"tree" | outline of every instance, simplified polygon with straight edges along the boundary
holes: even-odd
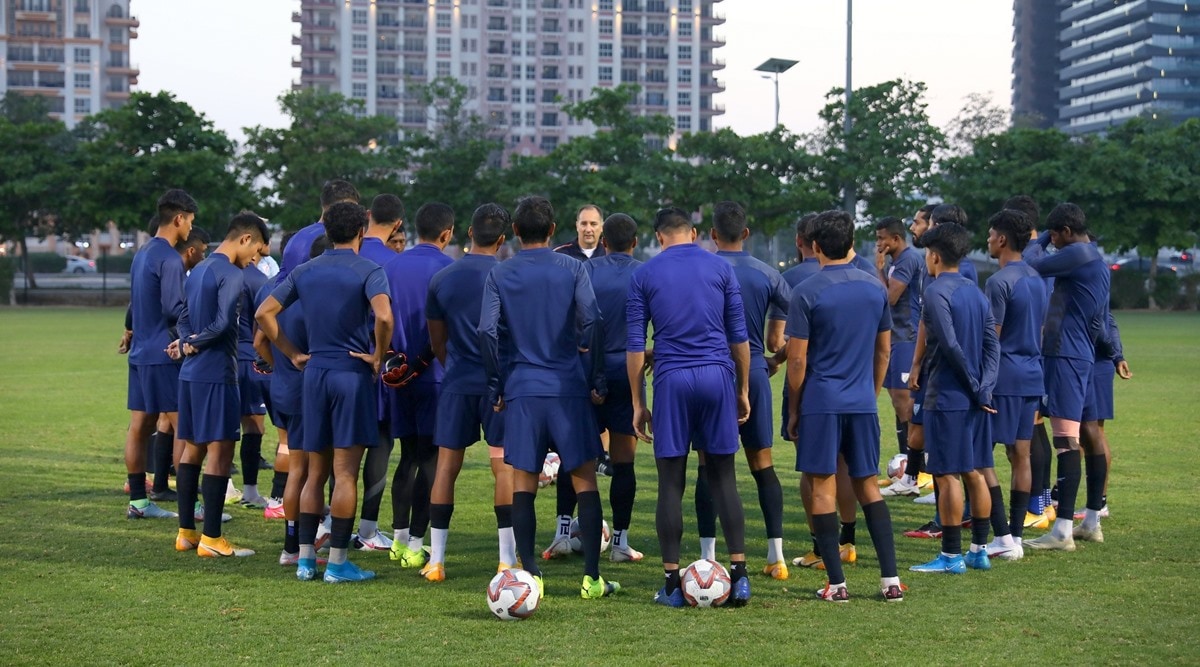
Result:
[[[246,151],[241,159],[242,168],[258,183],[257,192],[269,217],[286,229],[297,229],[313,221],[320,213],[320,191],[326,181],[336,178],[348,180],[362,192],[394,191],[398,189],[396,181],[404,162],[397,162],[394,148],[398,125],[393,117],[363,115],[363,103],[335,94],[306,89],[287,93],[279,97],[280,108],[291,120],[287,128],[267,128],[260,126],[246,128]]]
[[[1009,127],[1009,112],[994,103],[989,95],[978,93],[971,93],[965,99],[961,111],[950,122],[946,133],[950,155],[964,155],[970,153],[973,149],[975,142],[987,136],[1002,133]]]

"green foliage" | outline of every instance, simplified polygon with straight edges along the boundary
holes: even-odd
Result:
[[[34,273],[57,273],[62,271],[66,266],[66,259],[61,255],[51,252],[37,252],[28,254],[28,260],[27,264]]]
[[[52,231],[53,215],[62,204],[61,198],[49,196],[60,191],[66,176],[66,163],[73,147],[70,136],[61,122],[50,118],[45,100],[38,96],[28,97],[9,91],[0,102],[0,228],[0,240],[16,240],[23,248],[26,236],[43,236]]]
[[[1180,289],[1181,293],[1180,300],[1176,305],[1176,309],[1181,310],[1197,310],[1200,306],[1200,273],[1193,273],[1183,276],[1180,280]]]
[[[131,251],[120,255],[103,255],[97,258],[96,265],[98,272],[118,273],[130,273],[134,255]]]
[[[1146,289],[1146,281],[1145,274],[1131,271],[1116,271],[1111,273],[1110,294],[1110,307],[1115,310],[1124,309],[1143,309],[1148,307],[1148,293]]]
[[[0,305],[8,305],[14,282],[15,269],[16,263],[13,258],[6,256],[0,256]]]

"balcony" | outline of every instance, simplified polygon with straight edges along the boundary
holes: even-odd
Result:
[[[298,11],[294,11],[292,14],[292,22],[297,23],[302,23],[302,13]]]
[[[509,33],[509,27],[507,22],[502,20],[494,20],[489,20],[485,29],[489,32]]]
[[[332,81],[336,79],[336,72],[333,70],[312,70],[311,68],[302,70],[302,75],[305,77],[315,81]]]
[[[126,63],[114,62],[110,61],[105,68],[106,75],[124,75],[136,77],[141,73],[136,65]]]
[[[726,38],[722,36],[709,33],[705,31],[701,35],[702,46],[709,47],[718,48],[726,44]]]
[[[702,62],[701,64],[702,68],[718,70],[724,69],[726,65],[724,58],[712,58],[711,62]]]
[[[640,13],[646,11],[643,3],[639,0],[625,0],[623,4],[623,10],[627,13]]]
[[[405,77],[412,78],[418,78],[422,79],[426,78],[429,71],[422,67],[406,67],[404,71]]]
[[[292,68],[297,69],[301,68],[303,64],[301,58],[293,57],[291,64]]]
[[[57,14],[47,11],[36,11],[22,10],[18,9],[15,13],[15,19],[18,21],[37,21],[53,23],[57,21]]]
[[[725,24],[726,20],[724,13],[713,8],[707,13],[701,15],[702,22],[706,24],[717,25]]]
[[[386,68],[381,66],[377,66],[376,77],[383,79],[398,79],[400,76],[400,71],[394,67]]]
[[[709,107],[705,107],[701,108],[701,113],[704,114],[719,115],[725,113],[725,105],[722,103],[716,103],[718,104],[713,104]]]
[[[427,20],[423,17],[419,18],[405,18],[403,22],[403,28],[407,30],[419,30],[424,31],[427,27]]]
[[[302,30],[306,30],[315,33],[324,33],[331,34],[337,31],[336,22],[331,20],[321,21],[306,20],[302,22]]]
[[[707,93],[716,93],[723,92],[725,88],[724,84],[718,79],[710,77],[702,77],[700,81],[701,91]]]
[[[390,89],[378,89],[376,96],[377,98],[383,100],[400,100],[400,94],[398,90]]]
[[[508,8],[510,4],[508,0],[487,0],[486,6],[490,8],[494,8],[501,9]]]
[[[292,35],[291,41],[292,45],[299,46],[303,45],[303,41],[301,35]]]
[[[105,16],[104,23],[109,26],[127,26],[131,28],[136,28],[140,27],[140,21],[135,17],[131,16],[127,17],[117,16]]]

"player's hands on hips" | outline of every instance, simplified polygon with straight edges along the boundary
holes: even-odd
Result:
[[[118,354],[127,354],[130,350],[133,331],[125,330],[119,343],[117,350]]]
[[[1132,373],[1126,360],[1122,359],[1116,363],[1116,371],[1118,376],[1125,380],[1132,379]]]
[[[748,421],[751,411],[751,406],[748,392],[744,393],[740,393],[737,400],[737,405],[738,411],[737,413],[739,425],[744,424]]]
[[[380,361],[376,355],[370,353],[349,351],[349,355],[366,363],[372,367],[372,376],[378,376],[380,369]]]
[[[311,356],[303,353],[299,353],[291,357],[292,365],[298,370],[303,370]]]
[[[634,406],[633,427],[637,438],[648,443],[653,443],[653,438],[652,415],[649,409],[643,406]]]

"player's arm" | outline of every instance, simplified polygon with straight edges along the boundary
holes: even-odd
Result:
[[[431,343],[431,347],[434,355],[444,366],[446,362],[446,353],[448,337],[448,332],[444,320],[427,319],[427,328]]]
[[[388,348],[393,333],[394,323],[389,292],[385,290],[370,297],[370,303],[374,317],[374,352],[369,355],[374,374],[378,375]]]
[[[1051,254],[1047,253],[1028,262],[1031,267],[1044,277],[1057,277],[1066,276],[1078,267],[1085,259],[1084,255],[1069,246],[1056,253]],[[1046,238],[1048,244],[1049,232],[1044,232],[1037,242],[1042,245],[1042,237]]]
[[[724,320],[726,336],[734,363],[736,379],[738,416],[738,423],[745,423],[750,416],[749,386],[749,339],[746,326],[744,305],[739,284],[734,275],[731,267],[726,267],[726,276],[724,294]]]
[[[998,371],[1000,356],[1000,349],[996,327],[989,313],[983,329],[983,349],[980,387],[976,396],[976,401],[986,410],[992,413],[992,394],[998,378]]]
[[[184,284],[185,274],[182,259],[176,255],[171,259],[160,264],[160,303],[163,319],[168,329],[176,328],[184,307]]]
[[[238,325],[238,307],[242,296],[243,286],[242,274],[238,272],[219,282],[217,288],[217,305],[216,316],[213,322],[199,332],[186,336],[181,332],[181,342],[198,350],[209,348],[232,328],[236,329]]]
[[[903,295],[908,286],[908,284],[893,277],[893,278],[884,282],[887,288],[887,298],[889,306],[895,306]]]
[[[771,275],[772,285],[768,315],[767,334],[765,345],[768,352],[776,354],[784,351],[787,342],[785,331],[788,310],[790,306],[791,288],[779,273],[775,272]]]
[[[124,325],[124,330],[117,349],[118,354],[127,354],[131,347],[133,330],[132,313],[132,302],[127,307],[125,314]]]
[[[889,364],[891,344],[891,331],[878,331],[875,343],[873,371],[874,371],[875,395],[878,396],[881,391],[886,373]]]
[[[274,366],[273,351],[269,340],[262,328],[257,328],[255,332],[252,344],[257,354],[270,365]]]
[[[766,349],[768,353],[776,354],[784,349],[786,345],[786,338],[784,331],[786,324],[786,319],[769,319],[767,325],[767,330]]]
[[[1118,325],[1110,310],[1108,313],[1108,320],[1113,348],[1113,361],[1116,368],[1117,375],[1123,379],[1127,380],[1132,378],[1132,373],[1126,360],[1123,353],[1123,344],[1121,339]]]
[[[498,411],[503,409],[503,401],[499,357],[499,326],[501,314],[501,304],[493,273],[489,273],[485,281],[479,323],[477,331],[479,338],[481,356],[483,361],[487,379],[488,401]]]
[[[923,312],[920,321],[919,319],[912,365],[910,372],[908,385],[910,390],[915,391],[920,388],[919,383],[920,373],[926,348],[926,332]]]
[[[631,281],[627,296],[626,309],[627,326],[626,335],[626,361],[627,379],[631,388],[633,412],[633,427],[637,438],[647,442],[652,442],[652,416],[647,407],[643,381],[647,363],[646,342],[646,307],[645,298],[636,274]]]
[[[284,309],[294,303],[298,296],[296,290],[294,278],[297,273],[293,272],[265,299],[255,313],[255,319],[264,335],[286,356],[298,370],[303,370],[304,366],[308,359],[308,355],[298,349],[278,325],[278,315]]]
[[[953,327],[953,317],[949,301],[945,295],[926,293],[925,308],[929,315],[928,320],[930,330],[940,343],[939,349],[946,357],[950,366],[955,374],[964,384],[973,396],[978,399],[982,385],[981,378],[972,377],[965,354],[962,349]],[[985,333],[985,342],[989,334],[994,336],[993,327],[989,321]]]
[[[809,343],[808,339],[794,336],[789,339],[786,347],[787,355],[787,364],[786,379],[788,391],[788,438],[794,441],[798,439],[799,409],[803,385],[807,370],[807,352]]]

